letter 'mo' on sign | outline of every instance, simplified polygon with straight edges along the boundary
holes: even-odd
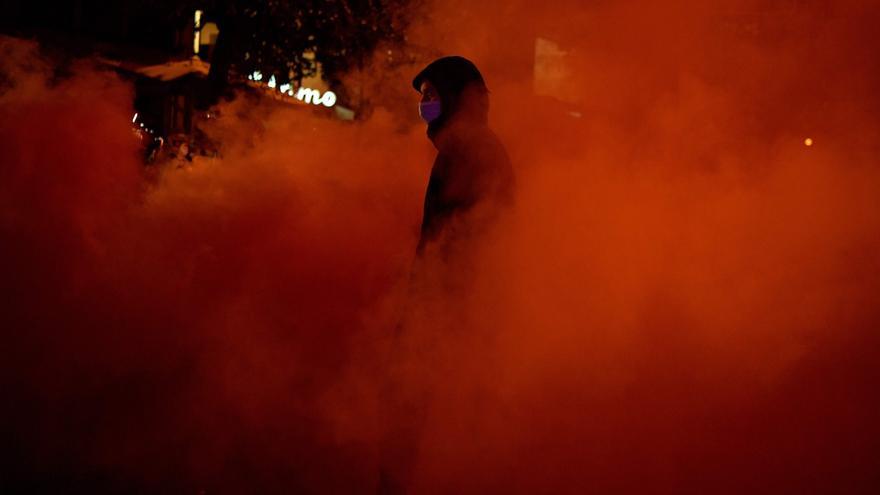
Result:
[[[306,103],[310,103],[315,105],[322,104],[327,107],[331,107],[335,104],[337,99],[335,93],[328,91],[322,95],[319,91],[314,89],[301,87],[298,90],[295,96],[298,99]]]

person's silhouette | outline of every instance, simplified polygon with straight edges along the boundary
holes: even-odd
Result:
[[[486,228],[501,207],[511,202],[514,182],[510,161],[504,146],[488,126],[489,92],[481,74],[474,64],[463,57],[451,56],[433,61],[414,78],[413,87],[421,93],[419,112],[428,125],[427,133],[438,151],[431,173],[424,204],[424,212],[417,252],[421,255],[429,243],[436,241],[446,244],[477,233]],[[447,229],[453,222],[456,226],[455,233]]]
[[[513,173],[506,150],[488,125],[488,90],[480,73],[471,61],[455,56],[438,59],[419,73],[413,81],[414,88],[421,93],[419,112],[428,125],[428,134],[438,151],[431,173],[425,200],[422,227],[403,320],[395,328],[395,360],[422,363],[408,368],[406,383],[391,379],[385,392],[387,432],[382,445],[382,460],[378,493],[385,495],[405,493],[418,455],[418,447],[431,393],[431,372],[422,368],[428,356],[408,355],[423,347],[414,343],[431,337],[407,327],[406,318],[414,306],[431,306],[426,301],[441,302],[438,311],[450,315],[467,294],[466,281],[472,268],[468,263],[469,248],[493,223],[501,210],[513,201]],[[444,266],[443,273],[425,269],[425,265]],[[449,338],[448,328],[443,328],[443,338]]]

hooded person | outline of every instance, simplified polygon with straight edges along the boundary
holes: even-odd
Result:
[[[423,69],[413,80],[412,85],[421,95],[419,114],[427,123],[427,135],[438,151],[431,173],[425,198],[423,218],[417,252],[421,257],[432,243],[439,244],[438,251],[447,257],[459,241],[473,239],[487,230],[502,210],[512,202],[514,181],[512,169],[506,150],[488,124],[489,91],[480,72],[472,62],[460,56],[449,56],[436,60]]]
[[[402,320],[397,326],[388,389],[384,391],[386,430],[381,448],[380,475],[378,493],[385,495],[406,493],[419,457],[419,447],[432,395],[432,385],[443,372],[443,367],[430,364],[438,362],[436,339],[456,339],[458,325],[455,319],[467,297],[468,276],[474,271],[470,255],[474,247],[512,202],[514,181],[510,161],[504,147],[488,125],[489,93],[481,74],[473,63],[461,57],[453,56],[435,60],[413,79],[413,87],[422,94],[418,112],[428,125],[427,134],[438,151],[428,183],[416,260],[410,278],[409,296]],[[410,316],[419,322],[432,321],[432,325],[410,324]]]

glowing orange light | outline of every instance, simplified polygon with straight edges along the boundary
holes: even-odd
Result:
[[[813,141],[811,137],[810,139],[809,137],[804,140],[804,144],[809,147],[813,145]]]

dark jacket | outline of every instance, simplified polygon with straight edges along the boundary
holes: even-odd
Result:
[[[417,91],[424,80],[428,80],[438,89],[443,110],[440,118],[429,124],[428,134],[438,151],[431,173],[424,204],[424,212],[418,249],[420,255],[431,241],[442,240],[446,244],[478,235],[490,227],[499,214],[512,203],[514,180],[511,164],[504,146],[488,126],[488,91],[478,70],[468,61],[460,57],[446,57],[433,62],[414,79],[413,84]]]

